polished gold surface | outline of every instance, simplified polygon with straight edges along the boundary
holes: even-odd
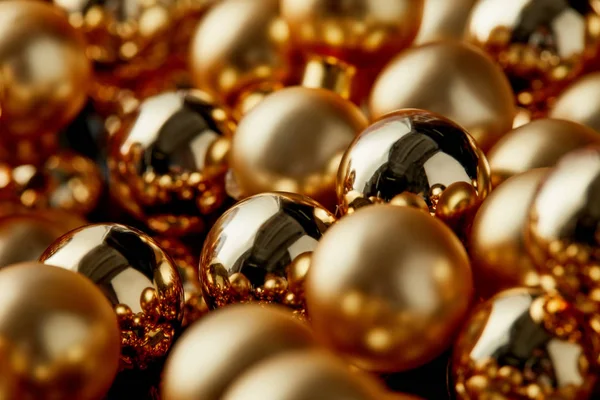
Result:
[[[406,108],[418,108],[438,113],[463,126],[475,139],[482,150],[486,151],[505,133],[510,130],[516,113],[513,96],[509,83],[502,71],[489,57],[479,50],[466,44],[448,41],[429,44],[407,50],[399,55],[387,65],[375,82],[369,98],[369,109],[372,119],[378,119],[388,113]]]
[[[281,5],[282,16],[289,23],[293,41],[298,47],[306,53],[332,56],[359,67],[380,67],[393,56],[411,44],[419,30],[423,9],[423,0],[357,0],[341,2],[337,0],[282,0]]]
[[[231,105],[236,102],[236,98],[247,86],[267,81],[280,82],[288,76],[290,67],[287,52],[289,37],[288,26],[279,17],[279,0],[224,0],[212,7],[198,25],[193,36],[190,57],[190,64],[194,82],[197,87],[208,92]]]
[[[335,205],[335,176],[342,154],[357,134],[367,126],[366,119],[357,107],[335,94],[325,90],[297,87],[282,89],[267,97],[242,119],[233,139],[231,161],[231,167],[242,193],[246,196],[269,191],[281,191],[297,193],[309,196],[329,207]]]
[[[424,5],[423,17],[419,31],[414,43],[419,45],[439,40],[461,40],[464,34],[466,24],[471,11],[477,0],[456,0],[452,1],[442,0],[425,0]]]
[[[222,398],[224,400],[327,400],[335,399],[354,400],[381,400],[382,389],[376,380],[361,373],[351,373],[348,366],[333,356],[321,350],[308,351],[304,350],[282,354],[268,359],[250,369],[231,385]]]
[[[546,295],[541,291],[530,289],[517,289],[503,292],[477,307],[462,331],[453,350],[452,370],[454,390],[458,400],[508,399],[534,399],[538,400],[565,399],[581,400],[594,398],[591,393],[597,380],[592,371],[593,359],[589,352],[591,345],[582,334],[581,319],[575,310],[561,298]]]
[[[345,99],[349,99],[351,95],[352,82],[356,72],[356,68],[333,57],[312,56],[306,64],[301,84],[303,87],[327,89],[338,94]]]
[[[90,79],[90,64],[85,56],[83,38],[72,28],[61,12],[45,2],[31,1],[1,1],[0,6],[0,88],[0,136],[12,135],[19,136],[37,136],[50,133],[55,134],[76,116],[84,104]]]
[[[95,283],[110,301],[118,317],[121,334],[121,368],[144,368],[151,362],[162,359],[169,349],[183,318],[184,294],[179,274],[170,257],[150,238],[141,232],[119,224],[97,224],[83,227],[67,233],[52,244],[40,258],[41,262],[80,273]]]
[[[161,391],[163,400],[221,400],[224,393],[239,376],[261,361],[282,353],[312,347],[315,343],[310,330],[306,325],[296,319],[285,309],[271,305],[234,305],[209,313],[205,318],[191,326],[182,336],[175,346],[166,363]]]
[[[232,114],[237,122],[239,120],[269,95],[278,90],[284,88],[284,84],[280,82],[264,82],[249,86],[240,92],[236,102],[232,108]]]
[[[537,286],[539,282],[539,277],[526,249],[524,236],[529,214],[530,205],[540,184],[549,171],[546,167],[529,171],[513,176],[492,192],[490,196],[485,200],[475,217],[469,239],[469,252],[471,257],[476,289],[481,296],[487,298],[504,289],[522,286]]]
[[[224,178],[227,169],[226,160],[229,150],[231,137],[235,128],[227,113],[202,92],[189,91],[166,92],[143,101],[132,115],[127,116],[111,138],[109,145],[108,165],[110,170],[112,195],[131,215],[143,221],[153,230],[162,234],[181,234],[205,230],[206,219],[220,208],[225,199]]]
[[[395,206],[409,207],[413,207],[429,213],[429,207],[423,198],[419,195],[408,192],[403,192],[395,196],[388,203]]]
[[[566,89],[558,96],[549,112],[549,117],[570,120],[582,124],[594,129],[600,133],[600,98],[596,95],[600,90],[600,72],[596,72],[585,76],[579,79]]]
[[[575,150],[563,157],[542,184],[531,205],[528,226],[526,230],[526,245],[540,273],[542,286],[547,289],[556,288],[570,301],[574,302],[580,309],[587,313],[600,313],[600,284],[597,275],[599,258],[600,218],[597,207],[600,201],[600,190],[598,184],[600,180],[600,147]]]
[[[553,119],[539,119],[526,124],[507,133],[488,153],[488,159],[492,174],[492,185],[496,187],[509,177],[536,168],[553,167],[561,157],[573,150],[595,144],[600,145],[600,135],[588,127],[569,121]]]
[[[0,302],[2,309],[0,320],[0,398],[7,400],[37,399],[42,400],[96,400],[104,398],[117,372],[119,356],[119,334],[116,318],[104,296],[89,280],[75,273],[36,263],[23,263],[0,269]]]
[[[311,260],[305,260],[313,251],[323,234],[335,220],[334,216],[322,206],[307,197],[285,193],[264,193],[246,199],[238,203],[226,212],[218,219],[205,240],[199,270],[204,296],[210,308],[223,307],[231,303],[260,302],[276,302],[292,308],[296,314],[304,315],[304,279]]]
[[[326,232],[313,254],[306,284],[306,298],[308,311],[314,330],[325,342],[361,368],[379,372],[396,372],[408,370],[425,364],[439,355],[451,345],[453,336],[467,314],[473,290],[471,271],[467,254],[457,237],[440,221],[419,210],[388,205],[372,205],[343,218]]]
[[[481,0],[474,6],[467,28],[466,39],[486,50],[504,69],[511,81],[519,104],[536,109],[545,100],[582,72],[589,61],[598,55],[600,44],[600,18],[597,0],[566,1],[560,0],[514,0],[508,2],[504,0]]]

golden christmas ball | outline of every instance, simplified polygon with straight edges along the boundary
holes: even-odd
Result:
[[[119,332],[115,315],[100,290],[84,277],[69,271],[36,263],[23,263],[0,269],[0,302],[3,306],[0,318],[0,398],[8,400],[37,399],[42,400],[98,400],[104,398],[117,372],[119,361]]]
[[[52,5],[41,1],[20,1],[12,0],[0,2],[0,85],[0,138],[11,134],[17,137],[38,136],[46,134],[55,134],[72,120],[84,105],[90,80],[90,64],[85,55],[84,40],[70,25],[66,17]]]
[[[235,128],[227,113],[202,92],[189,91],[166,92],[147,99],[132,113],[125,118],[110,140],[108,159],[113,197],[132,215],[144,222],[153,230],[162,234],[182,234],[204,230],[208,218],[220,208],[226,198],[224,177],[227,170],[226,160],[229,150],[231,137]]]
[[[263,193],[246,199],[236,204],[219,218],[211,230],[204,243],[199,270],[204,296],[210,308],[223,307],[231,303],[260,302],[276,302],[294,309],[297,314],[304,315],[304,280],[310,264],[310,256],[324,233],[335,221],[334,216],[322,206],[308,197],[287,193]]]
[[[453,335],[457,331],[467,314],[473,291],[471,271],[467,254],[458,238],[442,222],[419,210],[389,205],[372,205],[343,218],[327,231],[314,251],[306,282],[306,295],[307,309],[315,332],[330,346],[360,368],[380,372],[400,372],[421,366],[437,357],[452,344]]]
[[[591,392],[597,380],[592,371],[593,356],[589,352],[591,344],[587,339],[582,328],[581,319],[575,309],[561,298],[533,289],[513,289],[499,294],[476,308],[458,338],[453,351],[452,371],[453,387],[458,400],[509,399],[534,399],[538,400],[561,399],[583,400],[592,399]]]
[[[342,154],[358,133],[367,126],[367,120],[356,106],[333,93],[322,89],[292,87],[278,91],[267,97],[247,114],[241,121],[233,139],[231,155],[231,166],[237,183],[244,196],[271,191],[285,191],[309,196],[329,207],[335,205],[335,177]]]
[[[597,95],[600,90],[600,72],[596,72],[582,77],[576,81],[558,96],[549,112],[549,117],[570,120],[585,125],[600,133],[600,100]]]
[[[226,390],[245,372],[260,362],[279,354],[313,347],[316,343],[313,338],[310,330],[305,323],[298,321],[288,310],[272,305],[234,305],[211,313],[188,328],[174,347],[165,365],[161,392],[163,400],[221,400]]]
[[[440,40],[462,40],[467,22],[471,11],[474,5],[477,0],[457,0],[453,1],[425,0],[424,5],[423,18],[417,36],[415,40],[415,44],[419,45]]]
[[[39,259],[43,263],[77,272],[93,281],[103,292],[112,305],[119,321],[121,340],[121,368],[146,368],[150,362],[159,360],[166,355],[181,325],[184,305],[184,294],[179,274],[170,257],[150,238],[140,231],[117,224],[96,224],[82,227],[66,234],[53,243]]]
[[[502,71],[488,56],[475,47],[458,42],[442,41],[410,49],[400,54],[386,66],[373,85],[369,100],[369,111],[372,119],[378,119],[389,113],[406,108],[419,108],[440,114],[464,127],[473,137],[481,149],[486,151],[504,134],[511,129],[516,112],[512,91],[509,83]]]
[[[491,168],[492,186],[496,187],[509,177],[536,168],[553,167],[561,157],[573,150],[595,144],[600,145],[600,135],[592,129],[574,122],[563,120],[545,118],[535,120],[510,131],[488,152],[487,157]]]

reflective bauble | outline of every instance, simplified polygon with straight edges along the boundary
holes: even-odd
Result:
[[[600,72],[596,72],[582,77],[576,81],[559,95],[556,99],[549,113],[549,117],[564,119],[576,122],[587,126],[600,132],[600,98],[596,95],[600,90]]]
[[[438,0],[425,0],[422,22],[417,36],[415,40],[415,44],[422,44],[439,40],[459,40],[463,37],[466,24],[472,8],[477,0],[456,0],[452,1]]]

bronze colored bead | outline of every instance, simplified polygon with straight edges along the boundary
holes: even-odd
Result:
[[[457,398],[461,400],[506,399],[562,399],[583,400],[592,399],[591,392],[597,380],[591,368],[595,361],[590,351],[590,344],[582,329],[580,314],[562,299],[534,289],[516,289],[503,292],[477,307],[463,329],[454,347],[452,367],[453,387]]]
[[[141,232],[118,224],[98,224],[83,227],[70,232],[57,240],[40,258],[41,262],[77,272],[89,278],[101,289],[112,304],[119,318],[122,348],[121,357],[121,368],[145,368],[149,363],[160,359],[165,356],[171,345],[175,334],[181,327],[184,305],[184,294],[178,271],[171,259],[158,246],[153,240]]]
[[[582,77],[576,81],[559,95],[556,99],[549,113],[549,117],[563,119],[573,121],[588,126],[600,133],[600,100],[597,95],[600,88],[600,72],[596,72]]]
[[[210,215],[218,211],[226,197],[224,180],[230,138],[235,127],[225,111],[213,103],[211,99],[201,92],[190,90],[175,92],[166,92],[148,99],[141,103],[136,110],[125,118],[111,138],[109,145],[108,165],[110,170],[112,195],[131,215],[143,221],[153,230],[162,234],[181,234],[203,231]]]
[[[319,204],[307,197],[286,193],[264,193],[239,202],[220,217],[211,230],[205,241],[199,269],[204,296],[210,308],[223,307],[231,303],[260,302],[274,302],[287,305],[300,315],[304,315],[303,281],[310,262],[309,257],[324,232],[335,220],[333,215]]]
[[[415,40],[415,44],[419,45],[440,40],[461,40],[463,37],[468,18],[476,0],[457,0],[453,1],[425,0],[424,4],[423,19],[417,36]]]

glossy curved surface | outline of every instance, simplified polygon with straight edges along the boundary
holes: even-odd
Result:
[[[517,289],[504,292],[479,306],[465,326],[455,346],[452,367],[455,391],[458,399],[508,398],[565,399],[588,399],[596,379],[590,370],[592,360],[587,353],[589,343],[580,339],[581,327],[574,311],[562,300],[545,297],[542,291]],[[558,312],[552,315],[548,310],[558,306]]]
[[[40,258],[41,262],[80,273],[92,280],[103,292],[112,304],[119,317],[122,341],[122,366],[127,367],[131,366],[144,367],[147,363],[165,355],[169,348],[175,333],[180,327],[183,315],[184,299],[183,289],[179,275],[171,259],[159,248],[155,242],[140,231],[117,224],[98,224],[86,226],[70,232],[58,239]]]
[[[145,100],[134,113],[126,118],[120,129],[111,139],[108,162],[111,174],[113,196],[134,216],[146,222],[151,229],[164,234],[177,234],[204,230],[206,216],[219,209],[225,199],[224,180],[226,169],[226,159],[234,126],[223,109],[218,107],[202,92],[190,90],[164,93]]]
[[[295,281],[304,279],[305,272],[299,276],[293,273],[294,261],[305,253],[312,252],[325,231],[334,221],[334,216],[317,203],[307,197],[284,193],[266,193],[251,197],[238,203],[220,217],[211,230],[205,242],[199,269],[204,296],[210,308],[221,307],[231,303],[254,301],[278,302],[287,305],[301,313],[303,309],[302,284],[298,290],[294,290]]]
[[[600,98],[596,95],[600,90],[600,72],[596,72],[582,77],[576,81],[558,96],[549,112],[549,116],[553,118],[559,118],[576,122],[588,126],[600,133]]]
[[[423,18],[414,44],[419,45],[442,39],[462,40],[467,22],[471,11],[477,0],[456,0],[452,1],[436,0],[425,0],[424,7]]]

